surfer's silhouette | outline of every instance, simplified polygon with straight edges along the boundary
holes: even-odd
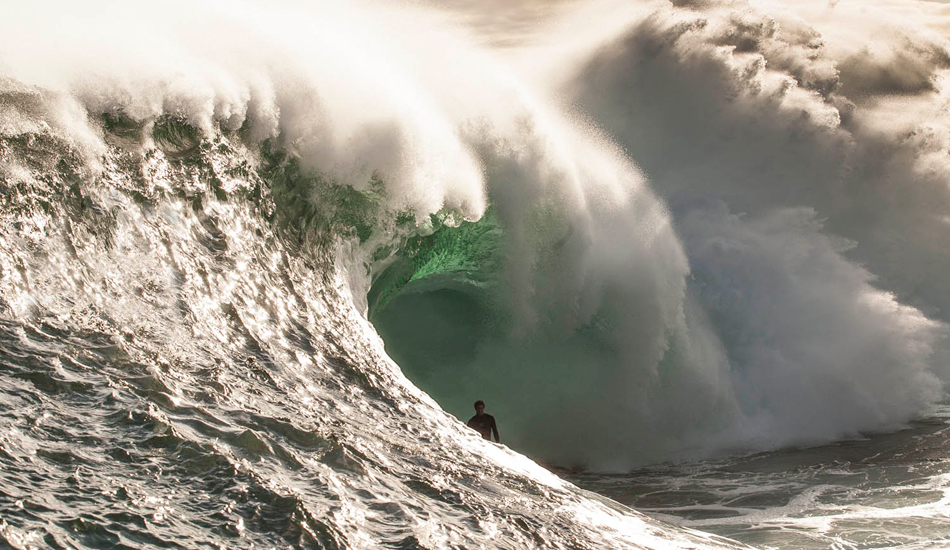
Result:
[[[490,441],[493,432],[495,442],[500,443],[500,439],[494,416],[484,413],[485,405],[483,401],[479,400],[473,403],[477,414],[468,421],[467,425],[480,433],[483,438]]]

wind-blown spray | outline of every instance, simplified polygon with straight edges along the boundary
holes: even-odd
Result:
[[[551,8],[551,22],[528,33],[479,19],[475,31],[463,25],[471,5],[440,11],[417,6],[366,4],[173,3],[159,12],[106,1],[98,8],[41,1],[18,7],[0,26],[6,135],[23,136],[41,119],[54,135],[81,150],[87,179],[109,172],[104,154],[116,145],[115,120],[144,136],[133,154],[178,156],[224,135],[248,148],[248,169],[293,184],[276,204],[275,220],[339,244],[334,257],[359,308],[369,287],[368,311],[404,372],[450,411],[463,416],[473,398],[485,398],[508,426],[506,441],[544,460],[620,470],[642,462],[837,438],[906,421],[942,397],[946,253],[937,249],[946,226],[945,128],[906,118],[907,133],[884,133],[869,120],[889,108],[892,90],[938,98],[946,48],[938,35],[895,39],[919,65],[906,79],[881,76],[889,65],[871,52],[838,53],[806,21],[784,12],[774,18],[732,3],[643,3],[612,13],[613,3]],[[437,342],[426,338],[433,326],[461,327]],[[8,161],[5,177],[18,181],[23,167]],[[188,135],[168,138],[169,119]]]

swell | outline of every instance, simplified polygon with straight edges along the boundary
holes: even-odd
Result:
[[[490,48],[445,12],[400,4],[242,5],[232,11],[198,1],[146,16],[137,6],[115,7],[103,21],[89,21],[83,7],[31,5],[3,28],[5,175],[11,232],[3,279],[5,305],[18,316],[46,310],[160,341],[189,357],[220,346],[272,369],[288,363],[309,369],[291,344],[318,351],[371,328],[361,318],[318,330],[327,301],[379,321],[401,314],[407,349],[445,354],[401,365],[407,373],[436,373],[445,389],[432,395],[460,418],[473,399],[487,396],[509,420],[509,442],[548,460],[621,470],[646,462],[831,440],[905,422],[943,398],[946,330],[941,316],[944,231],[946,132],[924,122],[946,65],[945,43],[928,33],[887,36],[935,85],[874,79],[874,67],[895,68],[869,51],[854,58],[834,28],[812,26],[777,6],[774,15],[721,3],[615,8],[609,1],[567,10],[523,50]],[[200,32],[176,15],[182,12],[217,22]],[[452,346],[425,338],[434,327],[455,335]],[[26,53],[16,41],[33,30],[42,41]],[[893,89],[916,93],[903,111]],[[61,238],[49,251],[41,238],[50,231]],[[885,116],[899,132],[870,124]],[[428,325],[412,326],[415,312],[425,312]],[[49,33],[56,22],[76,33]]]
[[[487,445],[449,417],[404,378],[355,306],[342,262],[347,242],[360,244],[360,219],[385,219],[371,193],[331,185],[268,147],[252,152],[225,131],[191,145],[192,128],[176,117],[111,126],[120,116],[101,122],[108,150],[93,160],[24,108],[21,130],[0,135],[1,184],[4,192],[0,282],[2,286],[0,460],[4,464],[0,494],[0,534],[14,546],[191,546],[197,543],[243,547],[284,544],[324,547],[434,547],[449,541],[467,546],[598,545],[608,525],[618,534],[611,544],[638,547],[689,541],[715,548],[726,543],[667,527],[569,486],[517,453]],[[162,128],[156,139],[148,128]]]

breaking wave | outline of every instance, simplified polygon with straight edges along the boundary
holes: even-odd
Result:
[[[950,201],[947,114],[935,109],[950,62],[946,40],[917,20],[911,30],[864,16],[866,28],[886,28],[884,52],[857,47],[853,36],[818,23],[819,8],[696,3],[516,5],[519,14],[542,14],[529,28],[503,26],[465,3],[436,8],[393,4],[172,2],[160,11],[104,1],[95,7],[43,1],[17,7],[0,25],[0,178],[3,187],[0,288],[8,376],[55,396],[65,387],[91,394],[112,385],[131,416],[92,420],[102,426],[131,422],[165,434],[162,446],[203,454],[284,498],[296,494],[286,510],[313,533],[336,529],[348,545],[375,512],[325,504],[347,518],[321,528],[312,501],[296,492],[293,471],[317,472],[298,451],[313,448],[322,463],[372,478],[398,459],[416,464],[392,479],[446,468],[459,448],[471,473],[479,462],[522,460],[474,440],[436,406],[465,419],[474,398],[487,400],[509,446],[547,463],[620,471],[644,463],[828,441],[898,425],[926,412],[945,396],[949,253],[945,249]],[[444,503],[481,497],[457,495],[455,481],[417,490]],[[46,370],[42,382],[21,370],[32,353]],[[379,434],[378,425],[426,443],[401,451],[396,433]],[[10,440],[7,456],[18,457],[41,444]],[[424,536],[481,540],[461,529]],[[273,473],[252,465],[261,456],[277,457]],[[78,416],[92,401],[63,405]],[[287,480],[279,491],[259,480]]]

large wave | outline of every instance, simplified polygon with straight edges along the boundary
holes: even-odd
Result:
[[[518,6],[545,16],[530,28],[502,26],[466,3],[440,9],[392,4],[173,2],[158,10],[110,2],[83,5],[39,1],[17,7],[0,25],[4,136],[50,134],[76,148],[78,179],[101,183],[114,148],[181,159],[224,138],[248,149],[246,169],[274,188],[271,220],[343,273],[352,303],[374,321],[405,374],[452,413],[464,418],[473,399],[484,398],[501,419],[506,443],[547,461],[619,470],[644,462],[832,439],[900,424],[944,397],[946,299],[947,131],[945,114],[934,114],[948,57],[946,41],[935,31],[901,29],[864,17],[865,28],[888,28],[883,53],[860,47],[854,36],[810,23],[817,8],[708,2]],[[19,316],[34,305],[7,269],[4,305]],[[235,184],[206,173],[195,181],[226,197]],[[30,181],[20,161],[5,160],[7,181]]]
[[[451,262],[444,271],[473,273],[496,284],[486,292],[484,283],[460,288],[458,276],[433,278],[427,252],[420,277],[410,276],[402,294],[372,316],[392,351],[413,379],[462,418],[473,395],[486,395],[516,433],[519,443],[540,457],[620,469],[641,461],[836,439],[899,424],[943,397],[946,369],[945,241],[948,205],[947,116],[933,107],[944,104],[942,83],[947,67],[947,39],[926,28],[938,7],[916,6],[918,20],[904,15],[896,25],[885,10],[858,15],[843,7],[800,6],[797,15],[780,6],[709,2],[670,7],[601,3],[572,14],[540,52],[560,51],[573,65],[546,64],[537,50],[526,47],[518,61],[563,95],[561,100],[600,125],[647,174],[651,186],[665,199],[675,232],[669,239],[609,220],[645,219],[643,213],[590,207],[596,227],[563,220],[542,200],[501,228],[515,227],[516,237],[483,234],[501,250],[490,262]],[[443,229],[441,249],[470,256],[472,230]],[[873,46],[827,22],[830,17],[877,33]],[[497,190],[488,174],[489,203],[510,204],[509,189]],[[670,261],[680,245],[687,261]],[[485,274],[507,260],[507,272]],[[418,264],[419,254],[413,249],[403,256]],[[389,288],[393,281],[384,275],[376,285]]]

